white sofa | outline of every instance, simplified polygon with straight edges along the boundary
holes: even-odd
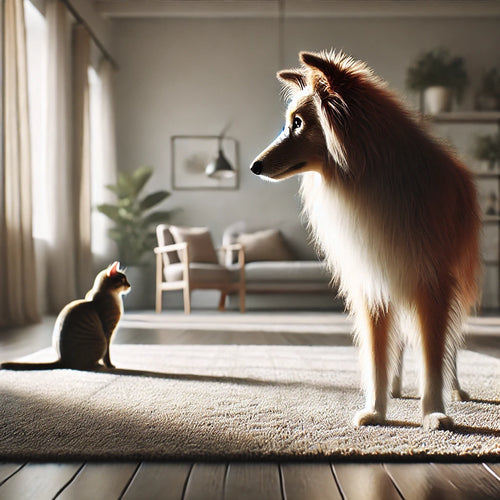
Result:
[[[295,228],[288,234],[281,229],[249,227],[245,222],[238,222],[226,228],[223,234],[222,246],[237,243],[243,244],[245,259],[245,286],[247,297],[253,307],[279,307],[332,308],[343,308],[342,300],[336,299],[337,291],[330,286],[331,277],[324,263],[316,254],[313,248],[300,238],[308,239],[304,230],[302,234]],[[237,264],[227,260],[226,265],[236,268]],[[291,292],[296,297],[290,296]]]

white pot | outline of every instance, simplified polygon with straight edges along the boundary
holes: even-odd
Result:
[[[451,110],[452,98],[452,90],[446,87],[436,86],[425,88],[424,95],[424,110],[426,114],[435,115],[443,112],[447,112]]]

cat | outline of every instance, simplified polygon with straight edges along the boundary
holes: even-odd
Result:
[[[60,368],[83,370],[99,370],[101,359],[107,368],[115,368],[110,359],[110,343],[123,311],[121,295],[127,293],[131,287],[124,273],[120,268],[119,262],[115,262],[97,275],[92,289],[86,294],[85,299],[72,301],[63,308],[57,317],[54,328],[52,342],[59,356],[59,360],[49,363],[30,363],[8,362],[1,365],[2,369],[19,370],[42,370]]]

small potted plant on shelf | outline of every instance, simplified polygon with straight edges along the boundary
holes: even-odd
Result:
[[[468,77],[466,72],[464,59],[461,57],[453,57],[445,48],[437,48],[420,55],[407,70],[407,85],[409,89],[419,92],[423,95],[423,111],[429,114],[437,114],[444,111],[450,111],[453,95],[460,102],[465,88],[468,82]]]
[[[491,111],[500,110],[500,68],[493,67],[485,72],[482,78],[481,85],[476,95],[476,109],[484,111]]]
[[[483,162],[487,165],[487,170],[494,171],[498,169],[500,161],[500,133],[487,135],[481,135],[477,137],[473,151],[474,156],[479,160]]]
[[[126,272],[132,285],[131,291],[127,300],[127,305],[132,308],[144,308],[144,296],[148,295],[145,287],[153,259],[153,250],[156,244],[155,226],[161,222],[168,222],[173,212],[172,210],[152,210],[170,196],[169,192],[161,189],[143,196],[142,192],[153,173],[153,168],[149,166],[142,166],[131,172],[119,172],[116,183],[105,187],[116,196],[116,204],[109,203],[98,205],[97,210],[107,216],[114,223],[108,232],[109,237],[116,242],[120,263],[127,268]],[[152,283],[150,289],[154,292],[154,287]]]

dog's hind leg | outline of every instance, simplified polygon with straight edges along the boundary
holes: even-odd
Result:
[[[391,384],[391,395],[393,398],[397,398],[401,397],[403,368],[403,362],[405,346],[404,342],[400,342],[394,350],[395,362],[394,367],[394,371],[392,375]]]
[[[360,426],[369,425],[382,425],[385,421],[388,395],[389,361],[389,346],[390,310],[381,308],[370,309],[365,305],[364,310],[364,324],[359,326],[359,338],[363,365],[366,403],[365,409],[357,413],[354,420],[355,424]]]
[[[453,420],[445,414],[443,398],[444,364],[446,345],[446,337],[450,315],[449,287],[442,284],[432,289],[424,289],[418,294],[416,303],[421,335],[421,343],[423,364],[421,389],[422,399],[423,427],[428,430],[451,429],[454,425]]]
[[[467,401],[471,399],[468,393],[460,387],[457,371],[457,358],[458,350],[455,346],[452,353],[451,378],[451,397],[452,401]]]

